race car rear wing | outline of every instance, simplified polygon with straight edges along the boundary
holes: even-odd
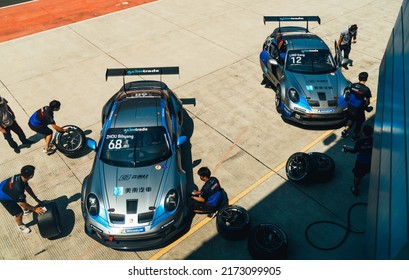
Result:
[[[279,31],[281,28],[281,22],[295,21],[299,22],[300,21],[306,21],[306,30],[308,33],[308,24],[311,20],[312,21],[318,22],[319,25],[321,22],[319,16],[264,16],[263,19],[264,23],[272,21],[279,22]]]
[[[177,66],[173,67],[160,67],[138,68],[121,68],[107,69],[106,72],[106,79],[107,81],[108,77],[115,76],[123,76],[121,77],[136,75],[140,76],[141,75],[166,75],[179,74],[179,68],[180,67]]]

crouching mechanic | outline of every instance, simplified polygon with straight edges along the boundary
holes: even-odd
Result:
[[[192,210],[196,213],[208,213],[208,217],[213,217],[213,213],[217,212],[218,209],[224,198],[224,191],[221,187],[220,183],[216,177],[211,177],[211,171],[206,167],[201,167],[197,173],[202,181],[206,182],[205,183],[200,191],[194,191],[192,194],[190,206]]]
[[[51,143],[53,134],[53,131],[47,126],[50,125],[57,131],[61,133],[67,132],[67,129],[64,129],[57,125],[54,119],[54,112],[60,110],[61,102],[54,100],[49,103],[49,106],[45,106],[34,112],[32,116],[30,117],[28,125],[34,131],[43,135],[45,140],[45,146],[43,150],[47,155],[52,154],[55,150],[55,146]]]
[[[21,169],[21,173],[9,178],[5,180],[0,183],[0,201],[1,203],[11,215],[15,217],[16,222],[20,231],[27,234],[31,232],[30,228],[25,225],[22,220],[23,214],[23,208],[27,211],[31,211],[35,212],[40,215],[46,212],[42,207],[36,207],[32,206],[26,202],[25,190],[36,202],[40,203],[41,202],[34,193],[30,186],[29,187],[28,182],[32,177],[33,179],[35,167],[31,165],[26,165]]]

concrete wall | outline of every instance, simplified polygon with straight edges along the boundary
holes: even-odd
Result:
[[[393,259],[400,258],[409,259],[407,247],[409,236],[409,211],[408,204],[409,198],[408,181],[409,165],[408,161],[409,155],[409,95],[409,45],[409,0],[404,0],[393,30],[388,42],[386,50],[380,66],[374,132],[374,145],[370,179],[370,187],[368,199],[368,253],[370,259]]]

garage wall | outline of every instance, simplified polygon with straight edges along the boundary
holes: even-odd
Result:
[[[409,0],[404,0],[393,30],[388,42],[386,50],[380,66],[378,86],[376,111],[374,129],[374,145],[370,179],[370,186],[368,200],[368,221],[367,226],[368,238],[368,253],[370,259],[391,259],[400,258],[409,259],[407,246],[409,239],[409,210],[408,203],[409,199],[408,180],[409,166],[408,162],[409,154],[409,95],[409,45]]]

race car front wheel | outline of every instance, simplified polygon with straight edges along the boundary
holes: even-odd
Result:
[[[281,114],[282,113],[281,104],[281,88],[279,84],[276,87],[275,104],[275,105],[277,112]]]
[[[68,155],[72,155],[76,153],[82,149],[86,141],[85,133],[78,127],[74,125],[67,125],[62,127],[63,129],[67,129],[67,132],[57,132],[55,138],[55,144],[57,149],[64,154]]]

